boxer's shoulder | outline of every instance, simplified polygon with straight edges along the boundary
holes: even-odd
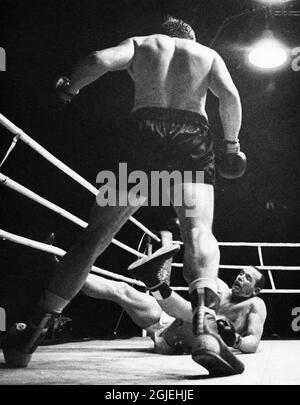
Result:
[[[137,36],[130,38],[135,44],[137,47],[154,46],[160,44],[158,45],[163,45],[170,46],[170,43],[174,43],[174,39],[168,36],[160,34],[153,34],[155,35],[143,36]]]
[[[266,306],[264,301],[260,297],[256,296],[254,297],[249,298],[249,300],[251,304],[251,309],[256,312],[265,312],[266,310]]]

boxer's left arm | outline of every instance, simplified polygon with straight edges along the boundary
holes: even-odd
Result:
[[[114,71],[125,70],[129,69],[135,53],[134,41],[131,39],[127,39],[116,46],[98,51],[92,52],[78,62],[78,63],[71,75],[69,84],[67,90],[71,95],[76,95],[84,87],[95,81],[108,72]]]
[[[259,345],[263,331],[264,324],[266,317],[266,307],[263,301],[259,297],[251,304],[251,310],[248,316],[247,329],[241,336],[237,336],[236,342],[234,348],[238,349],[245,353],[255,353]]]

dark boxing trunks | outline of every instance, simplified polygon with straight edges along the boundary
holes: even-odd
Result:
[[[187,171],[193,173],[193,182],[198,179],[195,175],[196,171],[203,172],[202,183],[214,185],[215,175],[215,169],[213,147],[213,139],[208,122],[205,117],[197,113],[183,110],[153,107],[137,109],[130,114],[128,119],[122,129],[122,138],[123,146],[120,150],[122,154],[119,161],[128,163],[128,171],[139,170],[147,172],[165,170],[169,172],[178,171],[182,173]]]

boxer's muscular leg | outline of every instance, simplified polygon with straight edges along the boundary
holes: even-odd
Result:
[[[79,291],[82,287],[90,271],[91,267],[97,258],[106,248],[110,244],[113,237],[127,220],[138,208],[138,206],[112,206],[100,207],[95,204],[92,209],[88,227],[84,230],[80,238],[60,262],[47,289],[44,293],[38,305],[32,312],[30,319],[24,329],[23,324],[16,324],[8,331],[6,341],[3,347],[4,354],[7,366],[12,367],[26,367],[30,361],[32,354],[40,343],[54,319],[64,308],[68,303]]]
[[[161,308],[153,297],[145,293],[140,292],[126,283],[113,281],[91,274],[90,274],[83,287],[82,290],[88,296],[98,299],[103,299],[112,301],[118,304],[127,312],[130,317],[137,325],[143,329],[145,329],[159,321],[162,313]]]
[[[181,320],[187,322],[192,322],[192,309],[191,304],[190,302],[186,300],[174,291],[173,290],[171,294],[168,298],[161,300],[157,300],[158,303],[165,313],[166,313],[170,316]]]
[[[214,204],[214,193],[212,185],[193,183],[187,183],[176,186],[172,191],[171,196],[176,205],[176,196],[182,195],[183,204],[178,206],[173,205],[179,219],[180,223],[181,232],[184,244],[184,265],[183,274],[186,280],[189,285],[200,277],[210,279],[213,290],[217,291],[217,282],[219,259],[219,251],[217,242],[212,233],[212,228]]]
[[[52,293],[67,300],[71,300],[79,291],[82,287],[90,271],[91,267],[100,254],[106,249],[111,242],[114,236],[137,209],[138,208],[129,205],[125,206],[110,206],[100,207],[95,203],[91,211],[88,227],[83,232],[78,240],[62,259],[57,267],[56,271],[47,289]],[[41,305],[51,312],[51,302],[44,301]]]
[[[244,365],[237,359],[219,336],[216,321],[216,313],[219,305],[218,286],[217,281],[219,261],[219,251],[217,242],[212,233],[212,228],[214,201],[213,186],[200,183],[185,183],[174,187],[174,194],[171,194],[171,199],[183,193],[183,203],[179,205],[173,204],[179,219],[185,249],[184,262],[184,276],[189,285],[189,290],[193,313],[193,331],[192,356],[193,360],[206,368],[211,375],[219,376],[240,373],[244,372]]]

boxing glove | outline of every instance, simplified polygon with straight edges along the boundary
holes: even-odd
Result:
[[[227,179],[233,179],[241,177],[245,173],[247,166],[247,162],[246,157],[244,153],[240,151],[240,145],[238,141],[230,141],[224,140],[224,148],[221,154],[218,164],[218,171],[221,176]]]
[[[217,324],[219,333],[223,340],[227,345],[228,346],[232,347],[235,345],[236,341],[236,336],[235,329],[233,325],[228,319],[223,318],[217,320]]]
[[[69,92],[70,83],[70,79],[64,76],[58,78],[55,83],[56,106],[57,110],[61,110],[65,108],[66,106],[70,104],[73,99],[79,92],[79,90],[77,93],[73,94]]]

